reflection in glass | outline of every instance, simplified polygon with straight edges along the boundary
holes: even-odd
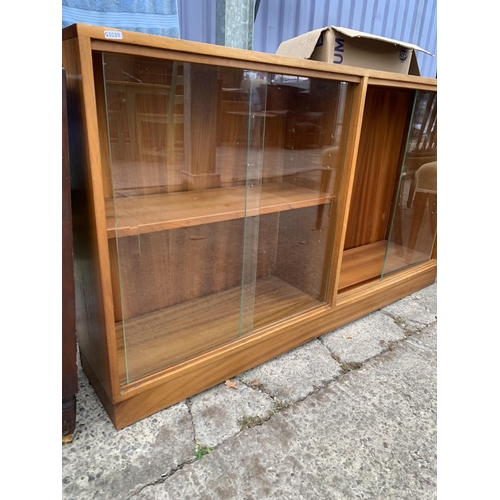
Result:
[[[407,142],[394,210],[383,275],[409,265],[424,262],[430,259],[437,231],[437,94],[433,92],[427,92],[417,91],[412,118],[409,129]],[[391,259],[391,254],[397,254],[401,259]]]

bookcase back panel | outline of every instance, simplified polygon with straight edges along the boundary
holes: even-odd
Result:
[[[379,241],[384,239],[389,223],[391,203],[397,183],[397,177],[400,166],[400,157],[405,136],[406,125],[411,111],[413,92],[380,88],[369,88],[367,94],[358,157],[349,214],[345,245],[346,250]]]

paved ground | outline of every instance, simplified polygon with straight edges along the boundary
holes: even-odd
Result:
[[[437,395],[436,365],[437,337],[437,283],[429,287],[236,377],[232,387],[221,384],[120,431],[115,430],[81,370],[76,433],[73,442],[62,446],[62,482],[64,499],[160,500],[231,499],[253,500],[270,499],[437,499],[436,415]]]

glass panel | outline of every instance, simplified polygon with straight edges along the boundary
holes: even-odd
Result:
[[[99,117],[103,151],[107,146],[109,154],[103,157],[104,184],[115,309],[121,384],[132,382],[236,340],[258,328],[325,303],[346,140],[345,126],[348,122],[353,90],[346,82],[275,75],[246,70],[106,53],[101,55],[102,65],[96,64],[96,81],[104,81],[103,90],[96,86],[96,98],[105,101],[106,116]]]
[[[122,384],[130,383],[230,342],[252,331],[257,259],[262,169],[262,153],[265,119],[252,88],[245,83],[248,72],[238,69],[105,53],[102,67],[107,115],[103,121],[108,133],[109,167],[104,176],[109,243],[112,269],[117,334],[120,356],[120,380]]]
[[[246,173],[245,208],[243,256],[240,336],[248,334],[253,332],[255,300],[255,293],[257,281],[257,264],[258,256],[262,175],[262,166],[264,139],[266,120],[266,94],[259,91],[259,87],[266,84],[266,75],[250,71],[245,71],[239,91],[245,97],[241,100],[248,103],[247,110],[227,110],[229,116],[240,116],[244,121],[247,133],[246,148],[247,152]]]
[[[266,108],[258,255],[254,323],[255,329],[325,303],[336,218],[337,202],[344,160],[346,139],[352,93],[347,82],[297,77],[276,73],[257,89]]]
[[[417,91],[412,118],[410,125],[392,219],[384,264],[383,275],[402,268],[429,260],[432,252],[437,230],[437,93]]]

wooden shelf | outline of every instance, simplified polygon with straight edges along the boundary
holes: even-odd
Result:
[[[129,382],[137,380],[239,338],[241,286],[232,289],[186,302],[132,319],[125,322],[126,347]],[[322,303],[276,277],[267,277],[256,282],[253,318],[253,330],[299,312],[303,312]],[[116,323],[120,381],[122,385],[126,383],[125,361],[123,335],[123,323]]]
[[[376,242],[347,250],[343,252],[341,268],[341,272],[339,280],[339,290],[355,285],[374,278],[380,277],[382,270],[387,246],[388,242],[384,239]],[[411,251],[400,245],[390,243],[384,271],[385,274],[407,266],[429,260],[429,255],[418,251]]]
[[[108,238],[128,236],[229,220],[319,205],[331,202],[334,196],[286,183],[272,183],[263,185],[260,193],[249,188],[247,193],[245,187],[224,188],[201,191],[188,191],[172,193],[118,198],[105,200]],[[247,203],[250,207],[245,210],[245,197],[251,200]]]
[[[163,94],[167,95],[170,90],[171,86],[167,85],[139,82],[129,81],[107,80],[106,83],[107,88],[111,90],[122,91],[129,89],[133,89],[135,91],[142,91],[146,92]]]

